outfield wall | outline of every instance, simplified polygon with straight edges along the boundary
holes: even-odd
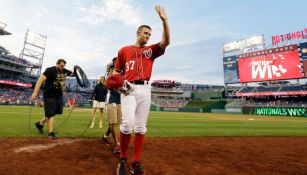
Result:
[[[258,107],[260,106],[254,107],[250,106],[246,106],[244,107],[243,108],[243,114],[259,115],[272,116],[283,116],[300,117],[307,117],[307,107]]]

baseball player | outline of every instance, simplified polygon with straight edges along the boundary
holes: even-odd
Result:
[[[153,64],[156,58],[164,54],[166,48],[170,42],[170,34],[167,16],[162,6],[157,5],[155,9],[162,21],[163,29],[162,42],[147,46],[146,45],[151,35],[151,28],[147,25],[141,25],[137,30],[136,35],[137,39],[134,45],[125,46],[119,50],[113,74],[118,74],[123,72],[123,75],[131,87],[132,91],[121,95],[122,122],[120,125],[120,161],[116,170],[118,175],[126,175],[127,150],[132,132],[134,131],[134,153],[130,169],[130,172],[136,175],[145,175],[140,163],[142,150],[144,145],[144,141],[148,116],[150,108],[151,96],[151,86],[147,83],[150,80]]]

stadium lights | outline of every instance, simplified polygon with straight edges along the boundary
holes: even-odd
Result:
[[[45,48],[46,44],[47,37],[38,33],[34,32],[30,30],[27,31],[26,42],[30,44],[41,48]]]

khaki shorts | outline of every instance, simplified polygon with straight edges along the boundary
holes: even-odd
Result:
[[[122,117],[121,106],[122,105],[118,104],[113,103],[115,104],[110,103],[112,104],[107,104],[107,109],[109,124],[120,124]]]

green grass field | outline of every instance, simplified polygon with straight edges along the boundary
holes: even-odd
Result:
[[[147,135],[151,137],[180,137],[203,136],[307,136],[307,118],[287,117],[265,117],[244,115],[222,114],[198,113],[161,112],[160,112],[150,112],[148,124],[148,130]],[[0,106],[0,137],[29,137],[31,132],[31,137],[42,137],[36,130],[33,123],[43,118],[43,108],[32,107],[31,110],[32,115],[29,122],[30,107],[24,106],[25,107],[7,106]],[[63,124],[63,121],[67,118],[69,110],[65,108],[64,114],[56,117],[54,129],[58,137],[79,137],[89,124],[92,109],[85,109],[79,108],[73,111],[69,119]],[[106,116],[104,113],[104,124],[103,128],[98,128],[98,114],[96,118],[96,127],[93,129],[88,129],[82,137],[99,137],[107,128]]]

